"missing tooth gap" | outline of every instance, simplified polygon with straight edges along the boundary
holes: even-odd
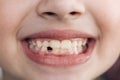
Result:
[[[54,49],[52,47],[48,46],[47,49],[48,51],[52,51]]]

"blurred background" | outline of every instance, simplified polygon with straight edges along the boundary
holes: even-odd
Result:
[[[0,80],[2,75],[1,69],[0,67]]]

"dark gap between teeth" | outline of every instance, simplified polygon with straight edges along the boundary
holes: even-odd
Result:
[[[28,42],[32,39],[29,38],[26,38],[25,41]]]
[[[52,51],[53,50],[52,47],[48,46],[47,49],[48,51]]]
[[[83,53],[87,53],[85,52],[87,51],[89,47],[89,43],[91,42],[92,38],[88,38],[87,41],[86,45],[84,46],[83,47]]]
[[[23,40],[26,41],[28,44],[27,46],[29,47],[29,42],[31,39],[30,38],[27,38]]]

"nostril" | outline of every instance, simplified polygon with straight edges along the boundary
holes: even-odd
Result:
[[[69,14],[73,16],[80,15],[81,13],[80,12],[73,11],[69,13]]]
[[[52,16],[56,16],[57,14],[53,12],[45,12],[41,14],[43,15]]]
[[[73,19],[78,18],[81,14],[81,13],[76,11],[72,11],[67,14],[68,13],[61,15],[51,11],[45,11],[47,12],[43,12],[39,15],[42,17],[47,19],[51,19],[55,18],[60,19],[64,18],[69,19]]]

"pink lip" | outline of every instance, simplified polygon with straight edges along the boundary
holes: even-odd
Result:
[[[93,40],[89,43],[89,49],[85,52],[81,54],[77,55],[64,55],[60,56],[52,55],[48,55],[36,54],[31,51],[28,47],[28,43],[24,40],[22,40],[22,42],[23,48],[28,58],[34,62],[41,65],[54,66],[58,67],[69,66],[80,65],[88,61],[90,58],[92,54],[92,52],[94,48],[95,42],[97,41]],[[57,39],[59,40],[64,39],[79,38],[91,38],[96,39],[92,37],[94,36],[92,36],[88,34],[82,33],[78,31],[68,30],[51,30],[49,31],[45,31],[34,34],[28,37],[28,38],[32,38],[32,39],[36,38],[51,39]]]
[[[77,38],[90,38],[88,37],[93,38],[94,38],[94,36],[86,33],[74,30],[47,30],[49,31],[44,31],[38,32],[34,34],[28,36],[28,37],[33,39],[38,38],[42,38],[55,39],[59,39],[57,40],[64,39]]]

